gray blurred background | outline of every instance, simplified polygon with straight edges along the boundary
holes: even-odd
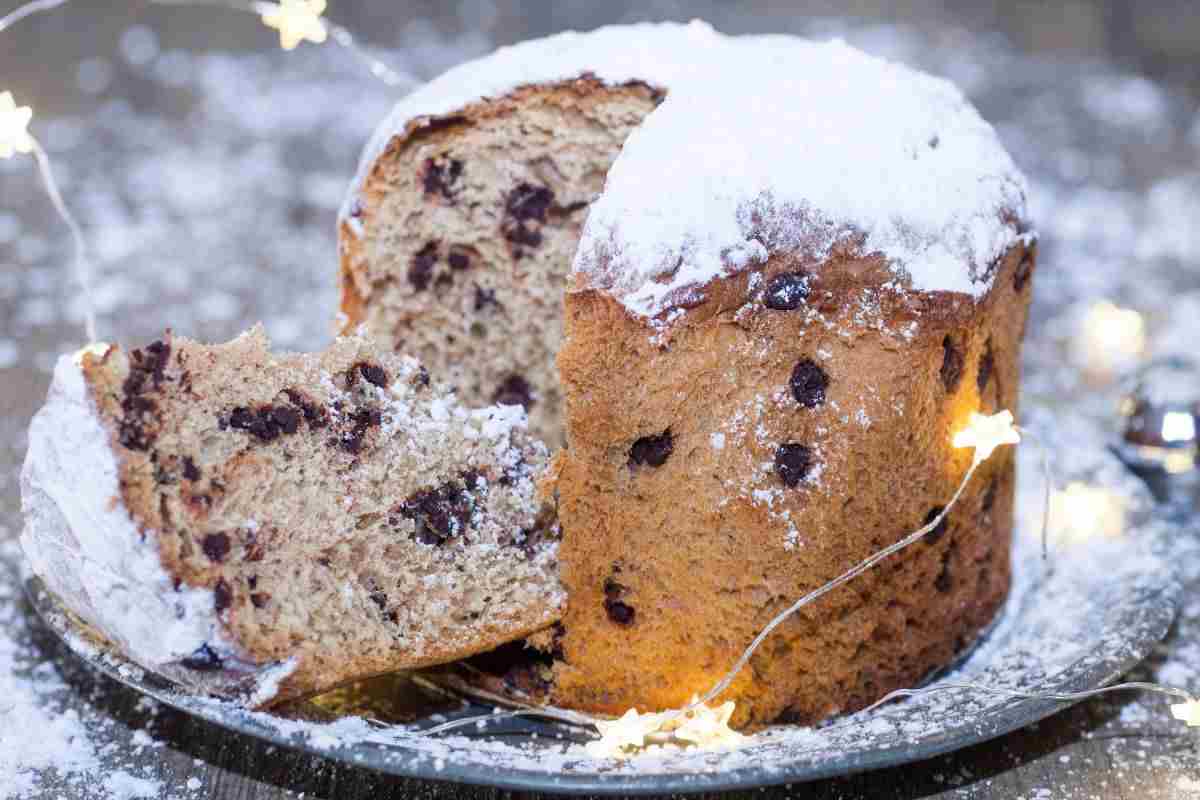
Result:
[[[778,0],[533,0],[519,3],[508,0],[331,0],[327,17],[362,33],[370,43],[386,48],[401,47],[430,55],[424,67],[433,72],[447,65],[436,63],[440,42],[470,32],[477,32],[481,50],[490,42],[507,43],[568,28],[586,29],[609,23],[703,17],[729,33],[800,31],[814,17],[835,17],[851,23],[900,23],[922,28],[963,28],[976,33],[995,32],[1023,50],[1103,60],[1200,92],[1200,3],[1192,0],[1067,0],[1058,3],[1033,0],[962,0],[956,3],[933,0],[813,0],[793,2]],[[70,13],[65,8],[24,24],[0,47],[0,71],[6,86],[44,111],[75,110],[78,96],[61,93],[62,85],[46,79],[47,71],[69,68],[89,59],[109,57],[119,48],[121,34],[138,21],[155,28],[163,48],[245,49],[271,46],[271,32],[245,22],[239,15],[208,8],[163,9],[142,1],[78,0]],[[21,3],[2,0],[0,10],[8,12]]]

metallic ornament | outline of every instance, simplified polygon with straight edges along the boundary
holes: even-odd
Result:
[[[1127,381],[1125,394],[1119,406],[1124,425],[1121,442],[1115,449],[1123,461],[1149,484],[1155,495],[1161,500],[1186,499],[1193,504],[1200,502],[1200,438],[1200,363],[1188,356],[1169,356],[1152,362],[1136,372]]]

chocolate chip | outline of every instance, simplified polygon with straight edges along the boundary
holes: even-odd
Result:
[[[546,221],[547,213],[553,203],[554,193],[547,187],[525,183],[521,183],[509,193],[505,201],[505,216],[501,223],[501,233],[511,244],[532,247],[540,245],[543,239],[539,226]],[[519,256],[519,249],[513,253]]]
[[[371,592],[368,596],[371,601],[382,611],[386,611],[388,602],[388,596],[385,592],[378,590]]]
[[[131,450],[140,451],[148,450],[155,437],[147,432],[140,423],[123,420],[119,426],[119,441],[121,446]]]
[[[809,295],[810,291],[808,277],[805,273],[798,271],[789,273],[783,273],[775,276],[769,280],[764,296],[764,305],[773,310],[794,310],[799,307]]]
[[[387,372],[380,366],[367,362],[360,362],[354,366],[360,375],[369,383],[375,386],[382,388],[386,387],[389,382]]]
[[[191,457],[185,456],[182,461],[182,474],[185,479],[194,482],[200,480],[202,476],[200,471]]]
[[[997,479],[993,478],[989,483],[983,495],[981,502],[981,510],[985,513],[989,513],[994,506],[998,494],[999,482]]]
[[[924,538],[928,544],[936,544],[947,531],[949,522],[948,517],[941,520]],[[922,526],[926,526],[933,522],[945,509],[941,506],[935,506],[927,513]]]
[[[342,433],[338,440],[342,449],[349,453],[356,455],[361,452],[364,446],[367,432],[373,427],[378,427],[382,422],[382,415],[377,409],[367,408],[361,408],[349,415],[352,423],[351,429]]]
[[[268,412],[271,424],[275,426],[284,434],[293,434],[298,431],[301,418],[299,413],[289,407],[283,406],[277,406],[270,409]]]
[[[124,414],[118,426],[118,438],[121,445],[129,450],[148,451],[157,436],[148,426],[153,423],[158,410],[155,401],[142,395],[152,388],[158,389],[165,377],[165,370],[170,358],[171,345],[163,341],[156,341],[142,349],[133,350],[130,354],[129,372],[122,386],[122,407]]]
[[[233,598],[232,591],[226,580],[222,578],[217,581],[214,587],[214,608],[217,613],[221,613],[231,605]]]
[[[519,375],[511,375],[498,387],[493,396],[493,403],[508,406],[521,405],[527,412],[534,403],[531,386],[525,378]]]
[[[229,536],[223,532],[219,532],[206,535],[202,541],[202,549],[206,556],[212,561],[216,563],[222,563],[228,555],[231,549],[231,544]]]
[[[171,347],[169,343],[160,340],[147,345],[144,349],[132,351],[130,355],[131,361],[131,372],[126,380],[125,389],[126,393],[138,393],[143,389],[147,378],[151,380],[155,388],[159,387],[164,377],[165,369],[170,359]],[[136,386],[136,391],[130,392],[130,386]]]
[[[631,625],[635,621],[636,613],[635,609],[621,599],[629,589],[610,577],[605,580],[603,589],[605,595],[604,606],[610,620],[619,625],[626,626]]]
[[[207,672],[221,670],[224,662],[206,642],[180,662],[183,667],[196,671]]]
[[[328,416],[323,406],[296,389],[286,389],[285,393],[291,402],[301,409],[304,418],[311,428],[316,429],[325,427],[328,423]]]
[[[436,488],[419,491],[408,498],[391,513],[396,517],[416,522],[413,538],[423,544],[435,546],[441,545],[465,530],[474,509],[473,497],[460,485],[451,481]],[[388,520],[393,527],[398,527],[398,518]]]
[[[948,562],[944,561],[940,572],[934,582],[935,589],[940,593],[947,593],[953,588],[953,582],[950,567]]]
[[[265,607],[270,601],[271,595],[267,593],[255,592],[250,595],[251,602],[254,607],[260,609]]]
[[[1027,247],[1024,252],[1017,268],[1014,273],[1014,289],[1018,292],[1023,291],[1031,275],[1035,265],[1036,257],[1036,251],[1034,247]]]
[[[991,377],[994,366],[994,356],[990,339],[987,343],[985,351],[981,357],[979,362],[977,376],[977,385],[978,391],[982,394],[986,387]]]
[[[814,408],[825,402],[826,396],[826,390],[830,382],[829,376],[817,363],[810,359],[804,359],[797,363],[791,375],[790,384],[793,396],[798,404],[806,408]]]
[[[605,599],[604,604],[609,619],[616,624],[623,626],[630,626],[635,622],[636,614],[636,609],[620,600]]]
[[[965,360],[963,355],[948,334],[943,341],[943,363],[940,370],[941,379],[948,394],[954,392],[960,381],[964,370]]]
[[[661,467],[671,456],[674,448],[672,432],[669,428],[661,434],[639,438],[631,446],[629,454],[629,465],[642,465],[654,467]]]
[[[448,200],[453,201],[455,194],[454,187],[463,171],[463,162],[457,159],[441,159],[427,158],[423,165],[422,180],[425,195],[437,194]]]
[[[438,259],[438,244],[434,241],[429,241],[412,258],[408,272],[408,279],[411,285],[418,291],[423,291],[427,289],[433,277],[433,271]]]
[[[477,285],[475,287],[474,309],[477,313],[490,306],[501,307],[496,298],[496,292],[492,289],[484,289]]]
[[[447,257],[447,261],[451,269],[457,271],[464,271],[470,268],[471,264],[471,255],[467,249],[457,246],[452,246]]]
[[[473,469],[468,469],[461,474],[461,478],[465,487],[470,490],[478,490],[486,486],[486,478],[479,470]]]
[[[775,454],[775,471],[779,478],[786,486],[794,488],[807,476],[812,466],[813,459],[811,447],[797,443],[785,443],[778,447]]]
[[[270,442],[285,434],[293,434],[298,431],[301,417],[294,409],[286,406],[273,406],[267,405],[254,409],[239,407],[233,409],[228,418],[228,426],[236,430],[240,430],[250,433],[263,442]]]
[[[940,142],[940,137],[935,134],[928,141],[928,145],[931,149],[935,149],[939,146]]]
[[[548,211],[554,199],[554,192],[547,187],[525,183],[520,183],[506,198],[505,209],[506,213],[513,218],[520,221],[536,220],[544,223]]]

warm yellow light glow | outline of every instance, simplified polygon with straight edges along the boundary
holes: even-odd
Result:
[[[34,143],[27,130],[33,114],[32,109],[27,106],[18,107],[11,92],[0,92],[0,158],[11,158],[17,153],[28,153],[33,151]]]
[[[1196,436],[1195,418],[1190,412],[1170,411],[1164,415],[1161,432],[1164,442],[1191,442]]]
[[[319,44],[326,41],[328,32],[321,18],[327,7],[326,0],[281,0],[272,9],[262,11],[262,19],[265,25],[279,31],[281,47],[285,50],[293,50],[304,40]]]
[[[1126,504],[1124,498],[1110,490],[1073,481],[1064,489],[1056,492],[1051,496],[1050,525],[1050,534],[1055,541],[1065,543],[1077,543],[1100,537],[1113,538],[1121,535],[1125,528]]]
[[[91,355],[98,358],[102,358],[110,348],[109,344],[101,342],[95,342],[75,352],[73,356],[73,360],[75,364],[82,366],[85,355]]]
[[[1007,444],[1018,444],[1021,436],[1014,425],[1014,417],[1010,411],[1004,410],[992,415],[984,415],[972,411],[966,427],[954,436],[952,443],[955,448],[974,447],[974,464],[980,464],[992,455],[997,447]]]
[[[1083,319],[1081,333],[1075,344],[1076,358],[1092,372],[1108,373],[1133,362],[1144,352],[1146,343],[1145,321],[1141,314],[1134,310],[1119,307],[1108,301],[1099,301],[1090,308]]]
[[[672,711],[641,714],[632,708],[616,720],[595,722],[601,738],[586,745],[589,755],[598,758],[627,758],[646,748],[654,746],[672,748],[693,747],[711,749],[730,749],[741,745],[747,738],[728,727],[736,705],[730,701],[716,708],[700,705],[682,712]],[[691,703],[698,702],[698,696],[694,696]]]
[[[1200,727],[1200,700],[1190,699],[1182,703],[1174,704],[1170,706],[1172,715],[1178,720],[1185,722],[1189,727]]]

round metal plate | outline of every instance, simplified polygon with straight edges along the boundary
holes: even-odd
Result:
[[[538,721],[507,720],[437,738],[413,734],[415,729],[450,718],[488,714],[490,708],[456,701],[447,714],[446,698],[425,694],[406,679],[392,677],[272,713],[246,711],[224,701],[189,694],[124,659],[66,612],[36,578],[26,584],[32,603],[48,626],[85,660],[114,679],[171,706],[238,733],[388,774],[546,792],[626,794],[729,790],[811,780],[921,760],[993,738],[1046,717],[1069,704],[1055,701],[1022,699],[958,689],[924,695],[812,729],[778,726],[753,736],[748,746],[734,752],[664,752],[622,763],[589,759],[578,744],[587,740],[585,732]],[[1088,545],[1087,559],[1059,553],[1044,565],[1027,542],[1014,560],[1014,590],[996,626],[965,660],[934,680],[965,681],[1030,691],[1069,692],[1106,685],[1131,668],[1165,635],[1175,615],[1180,592],[1166,555],[1155,555],[1148,532]]]

